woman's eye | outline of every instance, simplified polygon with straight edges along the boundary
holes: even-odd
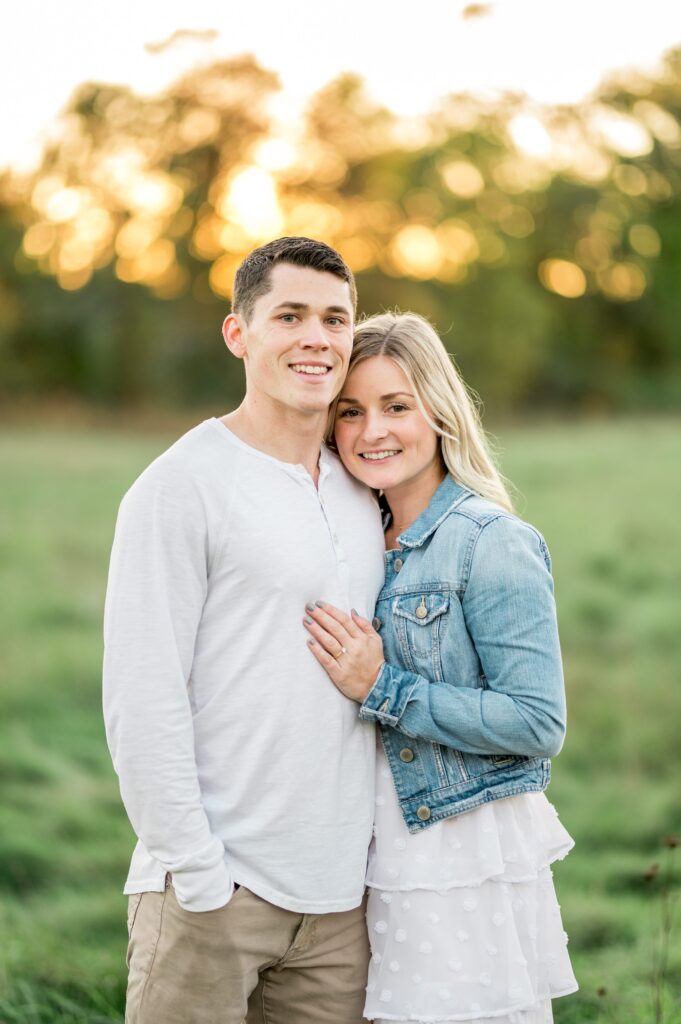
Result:
[[[358,409],[349,408],[342,411],[338,414],[340,419],[341,418],[345,419],[350,418],[355,418],[359,413]]]
[[[398,413],[408,411],[408,407],[401,403],[393,403],[389,408],[390,412]]]

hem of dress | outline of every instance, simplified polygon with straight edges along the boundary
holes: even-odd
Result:
[[[540,873],[553,864],[564,860],[573,849],[575,844],[573,839],[556,850],[549,859],[537,866],[534,873],[510,878],[504,877],[503,873],[491,875],[485,875],[475,880],[462,880],[415,883],[390,884],[377,882],[368,878],[365,883],[367,887],[389,892],[407,892],[420,890],[427,891],[443,892],[457,888],[479,888],[487,882],[512,885],[537,881]]]
[[[578,992],[579,984],[575,981],[574,985],[560,990],[550,992],[539,999],[510,1008],[492,1011],[471,1012],[464,1014],[449,1014],[445,1016],[433,1015],[419,1015],[399,1016],[389,1013],[381,1012],[365,1019],[370,1021],[381,1020],[387,1020],[401,1022],[415,1022],[415,1024],[448,1024],[455,1021],[473,1021],[488,1018],[508,1016],[512,1014],[525,1013],[538,1008],[542,1003]]]

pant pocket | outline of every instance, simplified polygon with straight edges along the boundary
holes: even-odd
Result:
[[[129,939],[127,950],[126,963],[132,976],[146,976],[152,964],[160,934],[163,905],[166,893],[147,892],[140,894],[135,894],[130,897],[128,916]]]
[[[128,938],[130,939],[133,927],[138,910],[142,899],[143,893],[137,893],[129,896],[128,901],[127,926]]]

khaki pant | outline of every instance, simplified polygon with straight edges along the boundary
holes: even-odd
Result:
[[[180,908],[171,885],[163,893],[149,892],[129,897],[128,986],[125,1024],[252,1024],[361,1024],[369,954],[363,905],[352,911],[319,915],[299,914],[276,907],[241,886],[226,906],[210,912],[193,913]]]

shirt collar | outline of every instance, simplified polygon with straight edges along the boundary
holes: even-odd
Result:
[[[439,526],[446,517],[473,492],[456,483],[451,476],[447,475],[442,482],[433,496],[428,506],[424,511],[397,539],[402,547],[413,548],[421,546]]]

